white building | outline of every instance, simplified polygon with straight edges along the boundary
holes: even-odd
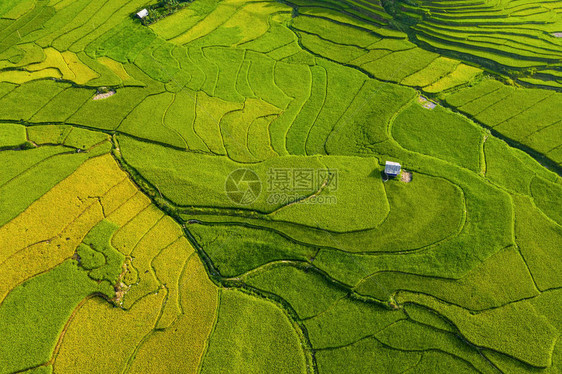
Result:
[[[400,163],[390,161],[386,161],[384,173],[389,177],[395,177],[399,175],[401,170],[401,166]]]
[[[141,19],[145,18],[149,13],[147,9],[142,9],[144,10],[139,11],[136,15]]]

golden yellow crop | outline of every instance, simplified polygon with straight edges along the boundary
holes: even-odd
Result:
[[[58,265],[68,258],[72,256],[76,248],[91,228],[104,218],[100,204],[93,203],[75,219],[75,221],[57,236],[54,238],[34,244],[19,251],[10,257],[0,265],[0,303],[12,289],[24,281],[36,275],[46,271]]]
[[[176,320],[181,313],[181,309],[179,304],[180,296],[179,282],[184,268],[190,256],[194,254],[194,249],[185,237],[180,237],[177,241],[162,250],[155,258],[152,263],[157,278],[166,288],[168,293],[165,305],[156,328],[167,328]]]
[[[140,347],[130,369],[132,373],[162,372],[173,373],[196,373],[216,317],[216,312],[218,304],[218,289],[209,279],[203,266],[198,256],[194,254],[189,260],[180,282],[180,289],[181,305],[183,313],[174,325],[164,331],[153,331]],[[167,363],[164,370],[161,362]]]
[[[89,159],[72,174],[31,205],[25,211],[8,223],[0,228],[0,264],[20,250],[33,244],[55,238],[75,221],[78,216],[93,204],[99,204],[97,197],[101,197],[109,190],[124,179],[126,175],[118,166],[115,161],[109,154]]]
[[[169,246],[182,236],[183,233],[180,226],[168,216],[164,216],[156,225],[147,232],[143,233],[142,238],[134,248],[130,254],[132,261],[132,266],[138,271],[139,277],[139,282],[131,286],[124,298],[124,307],[128,308],[140,298],[151,292],[156,291],[160,286],[152,265],[154,258],[164,249]]]
[[[107,192],[101,199],[101,203],[103,206],[105,215],[108,216],[126,204],[138,191],[134,184],[126,177],[120,183],[116,185]]]
[[[126,224],[134,218],[142,211],[148,207],[151,203],[150,199],[141,192],[137,191],[134,195],[116,210],[109,214],[107,214],[110,221],[115,223],[120,227]]]
[[[112,238],[112,245],[121,252],[126,255],[130,255],[132,251],[148,230],[152,227],[162,218],[163,214],[158,208],[151,204],[150,204],[117,231]],[[119,211],[109,217],[112,222],[116,222],[113,216],[118,216]]]
[[[135,348],[152,329],[159,315],[165,294],[163,292],[159,294],[152,294],[142,299],[130,310],[126,311],[114,307],[101,298],[93,298],[87,301],[75,314],[64,333],[54,365],[55,372],[68,373],[89,373],[94,369],[96,373],[120,373],[127,364],[127,360],[133,353]]]
[[[0,303],[9,291],[25,280],[50,269],[72,256],[77,246],[88,232],[108,213],[123,205],[136,191],[134,186],[109,154],[91,159],[83,164],[72,174],[36,201],[16,218],[0,228]]]
[[[106,66],[116,75],[124,82],[134,80],[127,72],[124,68],[122,64],[108,57],[101,57],[97,59],[100,63],[101,63]]]
[[[76,54],[68,51],[61,53],[65,63],[74,75],[74,81],[78,84],[85,84],[91,80],[99,77],[99,74],[94,71],[80,60]]]

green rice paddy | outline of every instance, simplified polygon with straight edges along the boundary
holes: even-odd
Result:
[[[558,2],[518,0],[391,1],[351,0],[309,1],[204,0],[178,1],[7,0],[0,2],[0,341],[0,373],[467,373],[558,372],[562,371],[561,318],[562,178],[562,38],[562,7]],[[399,162],[403,168],[395,179],[385,176],[385,161]],[[143,23],[134,14],[147,7],[151,14]]]

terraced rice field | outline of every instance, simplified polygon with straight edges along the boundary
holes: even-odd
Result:
[[[351,0],[310,1],[200,0],[180,4],[166,17],[144,24],[133,15],[147,6],[153,13],[159,4],[145,0],[5,0],[0,3],[0,338],[0,374],[25,373],[477,373],[562,372],[562,294],[562,157],[561,40],[560,3],[550,1],[474,0],[400,2]],[[402,164],[402,175],[390,180],[383,175],[386,160]]]
[[[512,1],[508,0],[444,1],[423,0],[418,2],[420,6],[413,6],[405,3],[398,3],[394,11],[410,23],[418,41],[432,49],[451,56],[457,56],[482,64],[488,68],[508,73],[524,73],[519,79],[527,84],[562,88],[561,58],[562,39],[557,36],[562,20],[562,5],[556,1],[539,2],[522,0]]]

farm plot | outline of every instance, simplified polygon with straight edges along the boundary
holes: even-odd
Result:
[[[472,87],[465,88],[446,96],[445,101],[450,105],[504,136],[530,148],[560,165],[562,160],[556,150],[560,145],[560,132],[562,128],[559,111],[551,108],[559,108],[562,103],[562,94],[548,90],[538,89],[513,88],[503,85],[492,79],[486,79]]]
[[[301,45],[312,53],[340,63],[357,67],[365,71],[378,79],[416,87],[421,87],[428,92],[438,92],[468,83],[481,73],[480,69],[468,66],[456,60],[440,57],[436,54],[424,50],[405,40],[406,36],[398,34],[393,38],[382,38],[378,35],[376,30],[367,29],[365,24],[358,28],[351,19],[334,21],[320,16],[302,15],[293,20],[291,27],[299,37]]]
[[[560,28],[562,17],[559,7],[528,1],[511,1],[491,3],[485,1],[461,2],[424,2],[416,6],[402,3],[395,8],[394,12],[410,26],[418,44],[447,55],[478,63],[493,71],[510,74],[523,82],[533,86],[547,86],[560,88],[560,62],[562,42],[552,34]]]
[[[560,13],[556,3],[520,1],[422,2],[418,7],[361,0],[300,1],[197,0],[146,27],[133,14],[152,4],[148,1],[41,0],[36,2],[7,0],[0,5],[0,333],[7,341],[0,349],[0,372],[108,373],[119,372],[291,373],[440,372],[558,372],[562,365],[559,309],[562,179],[535,160],[560,162],[559,61],[559,42],[550,38]],[[479,63],[489,71],[518,74],[516,79],[544,89],[522,88],[483,76]],[[383,172],[386,160],[401,162],[402,175],[388,179]]]
[[[254,298],[234,290],[225,290],[221,292],[217,323],[212,334],[210,344],[205,356],[201,370],[202,373],[215,373],[220,372],[227,366],[231,367],[234,372],[261,372],[265,371],[275,373],[306,373],[306,362],[298,336],[286,315],[268,302]]]
[[[191,367],[197,367],[213,323],[217,289],[208,279],[201,263],[185,238],[175,239],[182,235],[181,228],[150,204],[150,200],[137,192],[136,188],[108,154],[91,159],[27,208],[24,212],[0,228],[2,248],[0,275],[2,279],[0,317],[10,344],[4,345],[1,356],[3,373],[47,364],[64,371],[82,371],[94,367],[110,370],[134,366],[127,356],[139,350],[138,357],[142,368],[149,367],[149,357],[143,358],[143,349],[148,333],[181,326],[184,335],[201,330],[199,342],[175,359],[179,368],[185,366],[185,355],[191,355]],[[121,339],[108,339],[109,329],[119,336],[125,331],[132,334],[128,341],[131,345],[123,345]],[[147,220],[140,215],[152,209],[156,219],[149,226],[137,224]],[[137,240],[123,240],[124,230],[131,232]],[[117,318],[125,330],[110,328]],[[132,321],[143,321],[136,330],[129,330]],[[108,299],[117,305],[130,306],[125,309],[109,307]],[[161,289],[160,296],[150,295],[151,285],[157,290]],[[108,357],[108,344],[112,340],[116,345]],[[44,224],[33,228],[30,223],[46,220]],[[100,323],[105,320],[108,329],[100,329]],[[89,355],[94,350],[101,350],[99,355]],[[45,324],[35,323],[39,315]],[[152,265],[154,273],[144,273]],[[160,346],[165,338],[157,338]],[[172,334],[171,339],[178,339],[178,335]],[[101,361],[91,361],[94,356]],[[80,322],[83,315],[87,320]]]

